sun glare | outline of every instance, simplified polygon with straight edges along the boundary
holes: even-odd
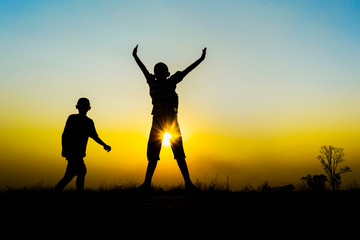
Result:
[[[163,138],[162,145],[165,146],[170,146],[170,138],[172,137],[171,134],[170,134],[167,132],[165,132]]]

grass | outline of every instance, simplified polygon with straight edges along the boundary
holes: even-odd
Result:
[[[22,188],[13,188],[9,187],[0,191],[0,210],[3,221],[2,230],[3,234],[26,233],[29,238],[33,231],[35,236],[46,231],[58,234],[69,233],[74,237],[77,233],[82,236],[98,234],[105,240],[105,236],[132,239],[153,237],[160,238],[184,238],[197,239],[216,238],[227,239],[236,236],[269,237],[274,236],[279,237],[283,230],[295,233],[297,237],[306,232],[314,236],[330,226],[326,225],[327,219],[332,219],[337,229],[356,229],[357,222],[353,222],[354,217],[360,213],[360,192],[357,188],[335,192],[330,191],[316,192],[311,191],[300,185],[295,187],[290,185],[278,186],[271,186],[267,181],[259,186],[248,186],[236,191],[230,189],[229,179],[216,176],[194,181],[203,192],[195,194],[188,193],[182,184],[167,186],[156,185],[151,193],[140,192],[136,190],[138,183],[130,181],[126,181],[121,184],[103,184],[97,188],[86,188],[83,194],[76,193],[74,189],[68,189],[61,193],[54,193],[51,185],[41,182],[33,186],[26,186]]]
[[[296,185],[291,184],[272,186],[268,181],[264,181],[260,186],[245,185],[242,189],[233,190],[230,186],[230,180],[228,176],[225,178],[217,174],[217,175],[210,177],[205,177],[202,179],[196,179],[193,184],[200,189],[204,193],[264,193],[275,192],[279,193],[292,192],[314,192],[303,181]],[[124,180],[109,184],[105,182],[101,183],[98,187],[85,187],[85,192],[97,192],[101,193],[108,192],[118,192],[129,193],[136,192],[137,187],[141,185],[139,183],[131,180]],[[32,186],[25,185],[24,187],[16,188],[10,186],[0,189],[0,193],[17,192],[52,192],[54,186],[44,181],[40,181]],[[174,185],[167,185],[153,184],[153,193],[185,193],[186,191],[185,187],[182,182]],[[337,192],[344,192],[348,191],[360,192],[360,184],[355,180]],[[75,187],[67,187],[64,192],[75,192]],[[325,192],[330,191],[329,187]]]

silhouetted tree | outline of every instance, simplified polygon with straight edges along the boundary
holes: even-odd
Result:
[[[318,175],[313,175],[309,174],[306,176],[301,178],[301,180],[304,180],[310,189],[316,191],[321,191],[325,190],[325,184],[328,180],[326,176],[322,174]]]
[[[343,148],[339,148],[329,145],[331,146],[322,146],[320,149],[320,154],[317,158],[321,163],[325,171],[329,178],[330,183],[333,191],[337,190],[339,187],[341,183],[341,174],[352,171],[350,167],[346,166],[342,168],[337,172],[338,164],[342,163],[344,160],[344,152]]]

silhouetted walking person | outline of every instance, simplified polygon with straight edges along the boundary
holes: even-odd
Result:
[[[170,142],[174,157],[176,159],[184,179],[186,188],[189,190],[193,190],[197,189],[193,184],[190,179],[188,168],[186,162],[181,133],[177,118],[178,108],[178,94],[175,92],[176,86],[186,75],[200,64],[205,58],[206,52],[206,48],[203,49],[201,57],[183,71],[178,71],[170,77],[167,65],[161,62],[157,63],[154,68],[154,74],[150,74],[137,55],[138,44],[133,51],[133,57],[144,74],[150,89],[150,95],[152,99],[153,108],[152,111],[153,118],[152,125],[148,142],[147,151],[148,164],[144,183],[139,187],[142,189],[147,189],[151,188],[151,180],[159,159],[160,152],[164,133],[167,132],[172,135]]]
[[[111,151],[111,147],[106,144],[98,137],[93,120],[86,116],[87,112],[91,109],[89,100],[86,98],[80,98],[77,103],[76,107],[80,113],[70,115],[67,120],[62,137],[62,156],[65,157],[68,162],[67,168],[64,176],[58,183],[55,188],[56,191],[62,191],[65,187],[73,178],[73,177],[77,176],[76,183],[76,187],[77,191],[82,191],[84,188],[84,183],[85,177],[87,170],[83,159],[86,155],[86,149],[89,136],[99,144],[102,145],[107,152]]]

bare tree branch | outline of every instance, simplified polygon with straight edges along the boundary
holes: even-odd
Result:
[[[347,166],[343,168],[342,168],[337,172],[338,163],[339,164],[345,161],[344,158],[344,150],[343,148],[339,148],[329,145],[331,146],[322,146],[320,149],[320,154],[317,158],[320,162],[329,178],[329,181],[331,185],[333,190],[335,190],[340,186],[341,182],[341,174],[348,172],[351,172],[351,168]]]

